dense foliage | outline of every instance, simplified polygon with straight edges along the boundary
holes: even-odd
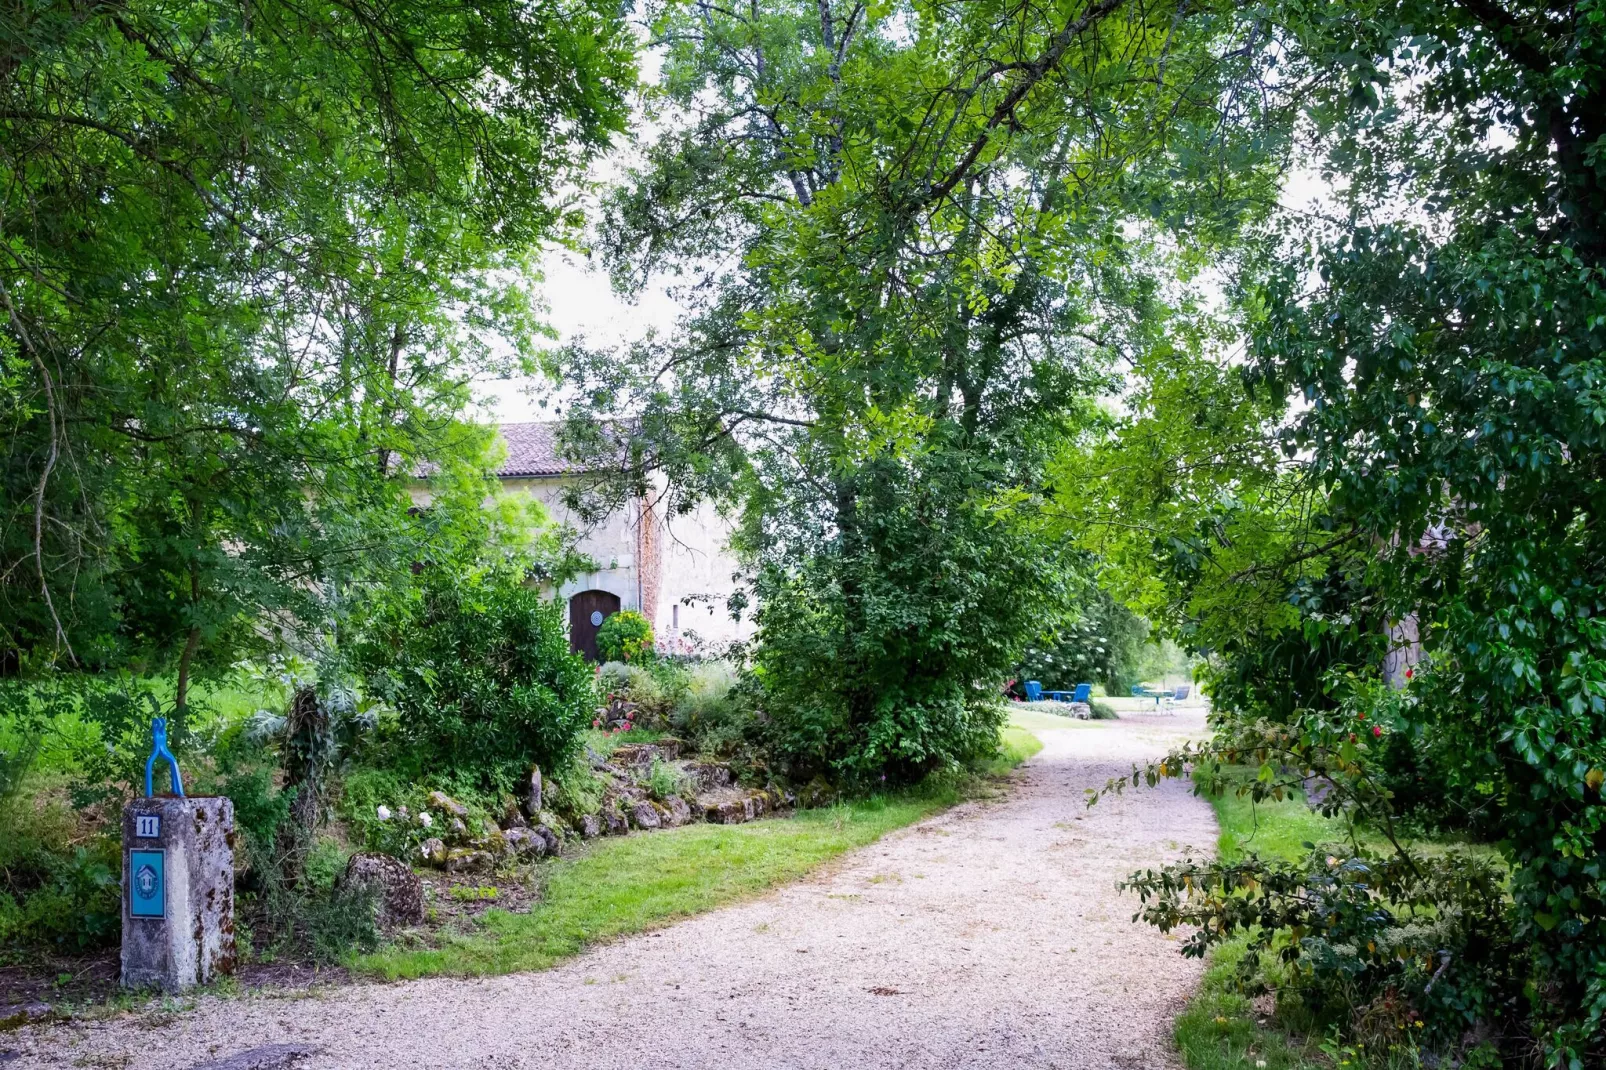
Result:
[[[493,790],[511,790],[533,764],[549,770],[563,766],[579,747],[580,733],[591,722],[595,703],[592,673],[581,656],[570,652],[565,608],[521,582],[521,577],[501,574],[470,585],[427,568],[421,571],[415,593],[378,624],[360,659],[368,666],[370,687],[401,713],[391,735],[380,744],[386,762],[416,781],[449,776]]]
[[[644,13],[663,74],[644,95],[641,151],[606,195],[595,249],[626,293],[671,279],[688,312],[676,329],[614,352],[573,345],[554,360],[576,397],[566,448],[598,464],[585,509],[651,493],[673,512],[712,498],[733,511],[755,637],[739,670],[654,660],[649,621],[621,612],[600,631],[610,698],[752,768],[864,787],[909,780],[993,753],[1002,683],[1023,668],[1048,684],[1130,684],[1142,619],[1204,658],[1218,735],[1134,774],[1272,800],[1303,792],[1355,830],[1300,861],[1191,861],[1133,877],[1151,922],[1192,927],[1187,953],[1246,937],[1245,984],[1263,984],[1269,961],[1342,1038],[1376,1052],[1582,1067],[1606,1062],[1606,566],[1599,515],[1606,500],[1606,14],[1596,1],[1370,0],[1348,4],[969,3],[762,0],[738,8],[665,1]],[[460,422],[471,377],[535,361],[529,258],[570,222],[557,196],[624,122],[634,42],[611,6],[590,1],[295,5],[139,0],[115,6],[37,5],[0,14],[0,674],[26,683],[0,692],[0,809],[16,806],[47,726],[81,731],[81,766],[109,791],[126,782],[160,676],[180,748],[237,797],[264,899],[318,885],[310,835],[343,755],[371,762],[351,783],[365,841],[405,849],[428,825],[384,826],[378,810],[441,777],[494,801],[530,768],[568,769],[594,710],[593,680],[529,579],[561,580],[574,557],[534,510],[494,495],[491,436]],[[4,939],[103,940],[110,893],[102,843],[69,856],[18,836],[0,855]],[[261,649],[319,654],[336,668],[288,688],[284,712],[203,740],[187,730],[189,678]],[[1495,838],[1503,864],[1410,848],[1401,820]],[[1330,193],[1309,211],[1279,208],[1277,179],[1313,161]],[[357,720],[357,683],[395,716]]]
[[[484,780],[506,763],[571,752],[587,686],[549,609],[519,583],[561,577],[573,557],[537,507],[498,495],[491,431],[464,420],[474,377],[529,369],[542,331],[529,268],[544,241],[563,238],[577,221],[563,194],[624,125],[636,44],[614,6],[578,0],[532,6],[495,0],[307,5],[206,0],[138,0],[115,4],[19,4],[0,12],[0,581],[0,813],[10,838],[0,866],[0,941],[115,940],[115,813],[148,749],[151,715],[164,712],[194,787],[231,794],[241,809],[242,894],[266,915],[330,948],[362,905],[329,900],[334,874],[311,840],[349,758],[384,739],[400,760],[429,764],[414,748],[466,735],[507,749],[472,768]],[[362,682],[345,662],[417,604],[423,631],[365,668],[379,681],[411,673],[406,708],[429,715],[413,722],[350,716]],[[318,666],[264,711],[210,709],[199,695],[237,679],[241,657]],[[457,589],[432,600],[420,592],[416,571],[450,575]],[[442,679],[426,661],[447,650]]]
[[[8,428],[0,461],[0,672],[59,658],[67,666],[178,669],[181,707],[193,667],[226,665],[261,636],[260,619],[318,626],[325,581],[404,568],[427,555],[427,538],[406,520],[402,481],[420,461],[477,463],[485,437],[454,425],[473,373],[527,362],[538,327],[518,268],[561,221],[554,191],[623,124],[623,93],[633,79],[631,39],[608,5],[483,2],[301,5],[203,0],[153,0],[113,5],[19,5],[0,15],[0,417]]]
[[[1335,182],[1340,211],[1294,218],[1243,265],[1236,294],[1250,345],[1247,377],[1197,360],[1186,373],[1206,386],[1191,399],[1173,393],[1179,366],[1151,367],[1143,409],[1113,453],[1135,461],[1156,438],[1178,443],[1135,476],[1117,475],[1106,503],[1142,520],[1138,534],[1110,538],[1175,628],[1212,653],[1224,735],[1206,755],[1174,755],[1161,774],[1252,755],[1264,785],[1314,786],[1325,773],[1375,789],[1340,793],[1360,817],[1387,824],[1406,792],[1449,798],[1498,837],[1509,872],[1509,910],[1465,859],[1347,855],[1290,870],[1259,862],[1251,874],[1197,866],[1144,882],[1147,890],[1193,906],[1159,918],[1208,923],[1208,943],[1251,921],[1220,888],[1227,877],[1256,890],[1248,897],[1351,895],[1344,874],[1366,873],[1356,904],[1408,908],[1428,899],[1445,920],[1468,919],[1462,938],[1439,938],[1432,974],[1358,989],[1351,1027],[1384,1000],[1432,1018],[1442,1045],[1487,1039],[1480,1056],[1579,1067],[1606,1057],[1606,834],[1600,790],[1606,775],[1606,657],[1600,620],[1606,588],[1599,543],[1606,304],[1602,210],[1606,205],[1606,24],[1598,7],[1412,2],[1274,9],[1286,72],[1310,72],[1304,130]],[[1296,956],[1347,913],[1337,904],[1309,922],[1296,912],[1271,918]],[[1405,668],[1416,637],[1423,662],[1390,675],[1403,695],[1345,683]],[[1463,909],[1458,886],[1481,904]]]
[[[1086,585],[1075,617],[1061,624],[1058,632],[1029,646],[1015,674],[1019,681],[1035,680],[1050,690],[1073,690],[1080,683],[1101,683],[1109,695],[1125,694],[1144,679],[1147,669],[1150,626],[1101,587]]]
[[[1262,207],[1260,97],[1223,94],[1257,32],[1227,5],[1196,7],[1182,20],[1170,6],[1127,0],[1080,5],[803,3],[780,0],[733,9],[668,2],[650,11],[664,75],[645,103],[660,126],[608,201],[598,247],[623,290],[675,276],[691,312],[681,329],[615,353],[571,348],[564,366],[582,398],[569,435],[572,449],[625,463],[606,491],[642,493],[655,469],[668,477],[670,509],[710,494],[735,502],[758,633],[752,652],[781,749],[796,766],[852,778],[908,778],[974,756],[995,726],[993,700],[1029,642],[1052,632],[1065,612],[1072,557],[1041,531],[1045,466],[1057,447],[1103,419],[1092,399],[1110,384],[1111,362],[1142,347],[1163,317],[1176,233],[1204,246]],[[599,428],[628,415],[636,436],[624,450]]]
[[[939,766],[992,757],[1003,715],[996,697],[1023,641],[1059,613],[1069,565],[1052,547],[1010,524],[998,522],[974,499],[974,458],[957,453],[933,453],[905,466],[887,457],[865,463],[866,482],[856,497],[854,540],[827,541],[790,568],[779,556],[762,562],[753,580],[761,642],[754,659],[773,723],[773,744],[799,778],[822,772],[864,782],[882,775],[908,782]]]

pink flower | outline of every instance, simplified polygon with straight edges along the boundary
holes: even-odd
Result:
[[[1382,730],[1381,726],[1373,725],[1373,734],[1375,738],[1380,738],[1382,734]]]

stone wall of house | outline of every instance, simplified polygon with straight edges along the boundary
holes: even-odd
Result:
[[[598,570],[571,579],[554,593],[566,600],[582,590],[602,590],[619,596],[622,609],[642,611],[643,602],[638,563],[640,508],[635,502],[592,524],[574,514],[562,501],[565,480],[560,477],[503,479],[503,489],[508,493],[527,493],[542,503],[556,522],[573,527],[580,534],[577,549],[597,564]]]
[[[733,524],[707,503],[682,516],[668,516],[656,503],[661,487],[651,498],[633,502],[591,525],[574,515],[561,501],[565,480],[561,477],[504,479],[505,491],[527,493],[541,501],[556,521],[568,524],[581,534],[577,548],[597,563],[600,569],[567,582],[555,593],[566,600],[582,590],[603,590],[619,596],[622,609],[633,609],[648,617],[661,641],[694,638],[717,645],[751,635],[751,622],[731,620],[727,601],[736,590],[736,563],[727,546]]]
[[[732,621],[727,601],[738,590],[734,575],[738,565],[727,547],[733,524],[706,502],[687,515],[667,518],[661,523],[659,608],[655,626],[659,636],[667,638],[695,636],[708,643],[721,644],[752,635],[750,620]]]

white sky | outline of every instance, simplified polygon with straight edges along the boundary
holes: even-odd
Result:
[[[549,308],[544,320],[559,333],[558,345],[583,337],[591,344],[609,346],[642,338],[650,329],[664,334],[676,324],[682,308],[660,287],[652,287],[633,302],[614,293],[606,273],[580,255],[563,250],[549,252],[543,261],[544,281],[539,287]],[[552,406],[557,399],[552,383],[542,379],[481,380],[475,390],[484,418],[497,422],[553,419]]]

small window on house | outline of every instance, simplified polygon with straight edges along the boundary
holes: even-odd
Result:
[[[679,604],[672,605],[672,628],[678,631],[679,625]]]

